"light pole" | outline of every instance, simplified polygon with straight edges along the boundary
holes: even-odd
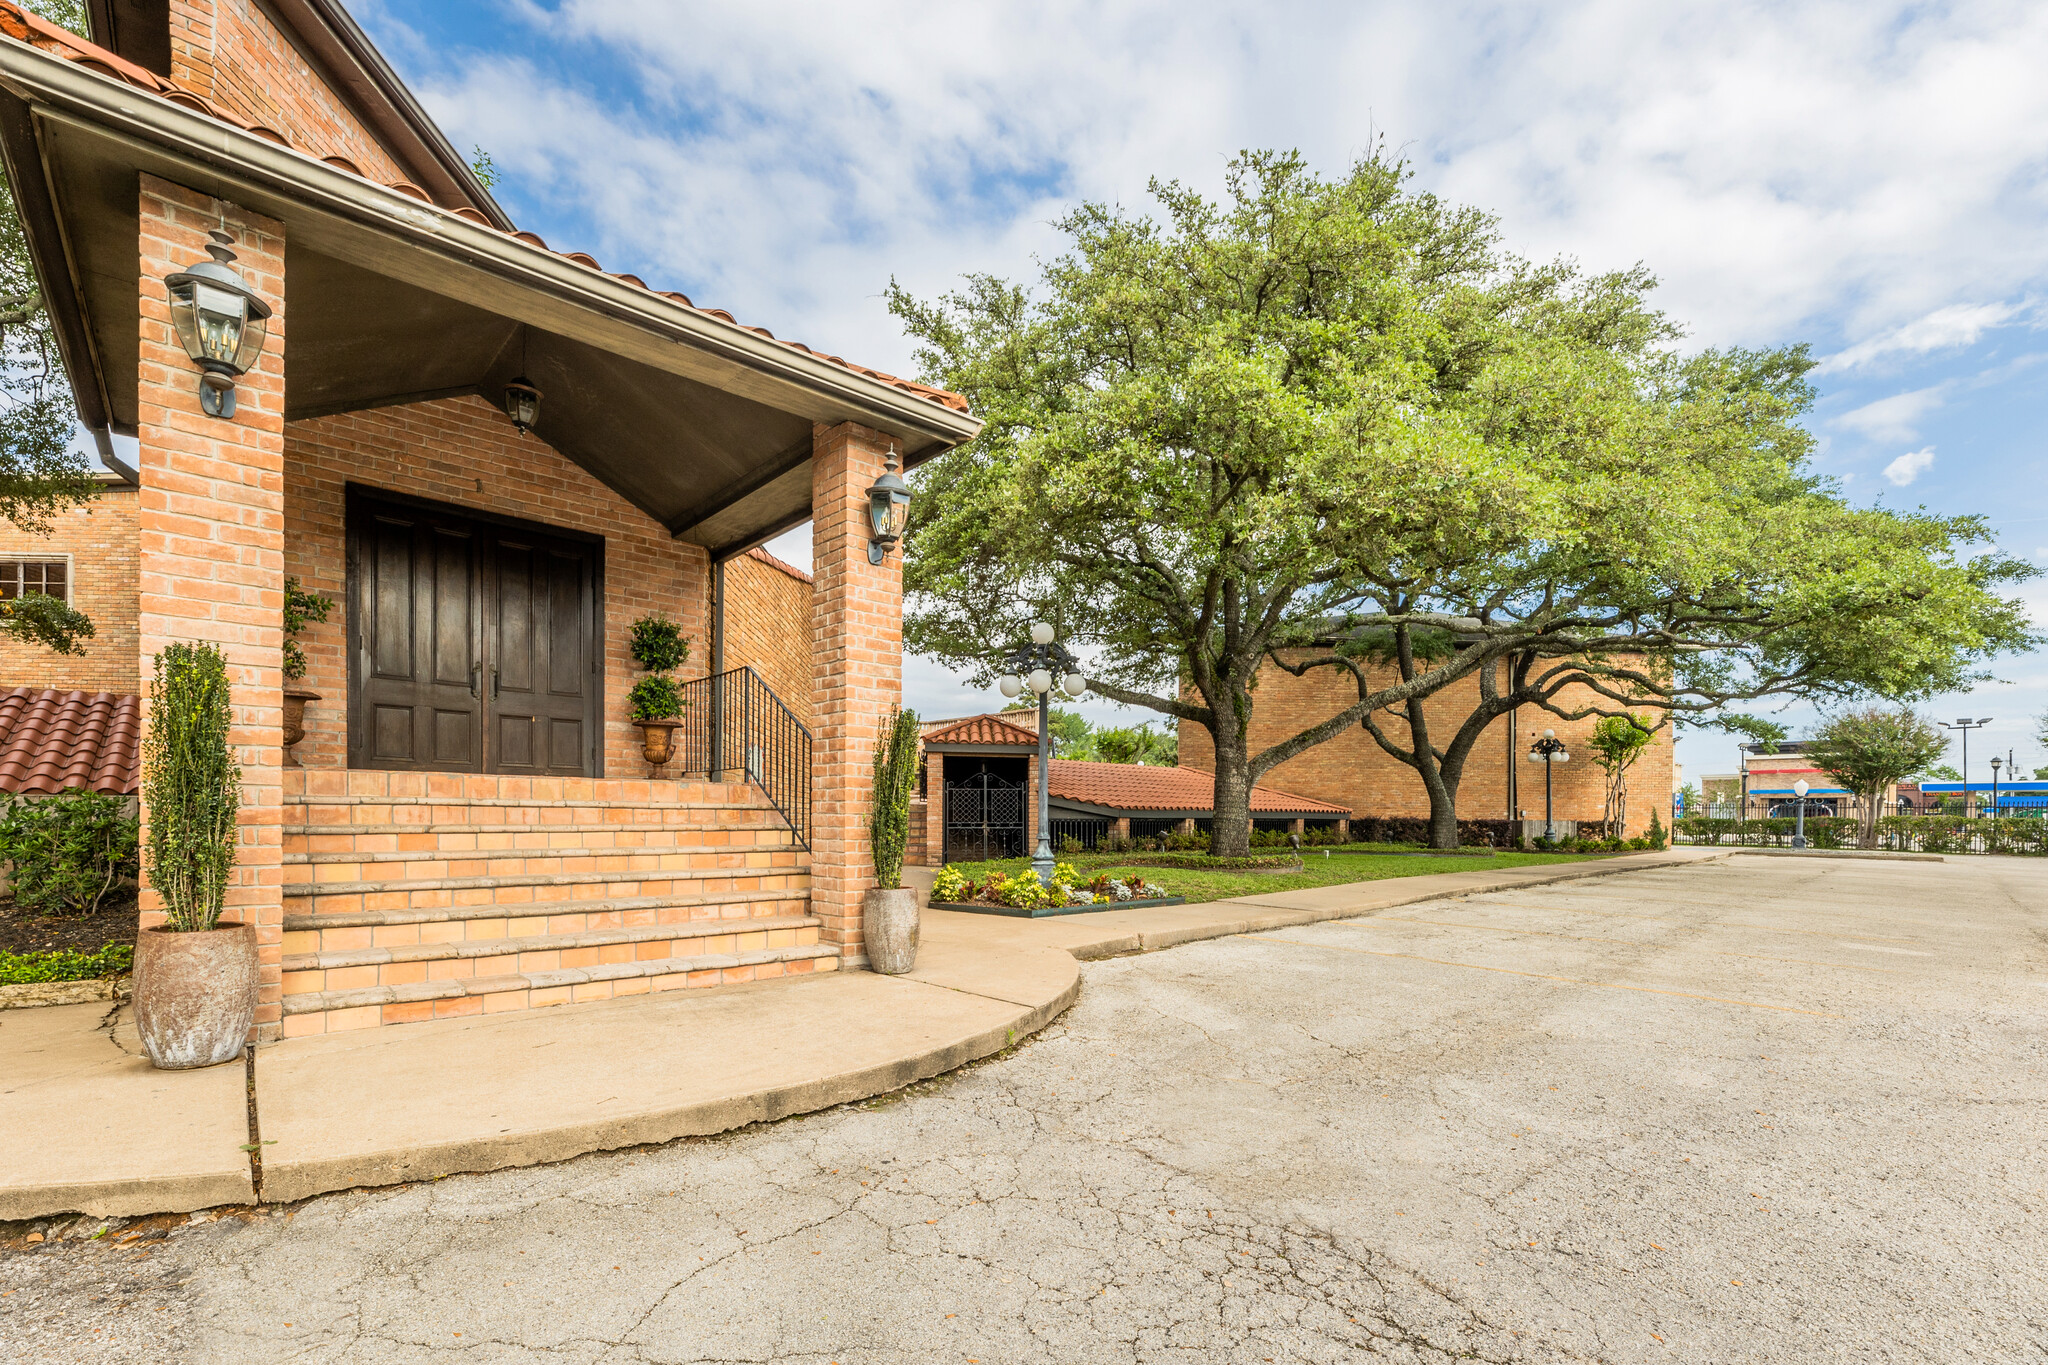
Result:
[[[1795,850],[1807,848],[1807,844],[1803,831],[1805,799],[1811,787],[1803,778],[1795,781],[1794,789],[1796,800],[1796,825],[1792,845]]]
[[[1999,789],[2000,771],[2004,761],[1995,755],[1990,761],[1992,772],[1992,787],[1991,814],[1994,819],[1998,818],[1999,804]]]
[[[1953,723],[1936,721],[1942,728],[1958,730],[1962,736],[1962,774],[1964,817],[1968,819],[1970,812],[1970,797],[1968,763],[1968,735],[1971,730],[1985,727],[1991,723],[1992,718],[1981,718],[1973,721],[1967,718],[1960,718]]]
[[[999,689],[1006,697],[1017,698],[1027,687],[1038,697],[1038,742],[1037,839],[1031,866],[1043,886],[1051,887],[1055,861],[1049,840],[1049,786],[1051,751],[1049,728],[1049,698],[1056,685],[1069,698],[1080,698],[1087,689],[1080,662],[1062,645],[1054,641],[1054,626],[1042,621],[1030,625],[1030,643],[1013,649],[1004,660],[1013,671],[998,678]]]
[[[1556,738],[1554,729],[1546,729],[1541,738],[1529,749],[1528,760],[1545,764],[1545,839],[1555,839],[1552,793],[1552,764],[1568,761],[1569,755],[1564,742]]]

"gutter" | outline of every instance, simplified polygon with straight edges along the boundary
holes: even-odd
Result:
[[[182,162],[205,177],[254,189],[383,233],[433,256],[453,257],[502,279],[652,335],[722,359],[852,410],[848,415],[886,429],[917,433],[947,446],[971,439],[981,429],[980,419],[942,406],[823,359],[675,304],[662,296],[373,183],[15,40],[0,38],[0,81],[28,104],[30,114]]]

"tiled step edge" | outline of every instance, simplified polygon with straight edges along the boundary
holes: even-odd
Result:
[[[816,928],[822,922],[810,915],[693,921],[668,925],[632,926],[517,937],[399,945],[287,955],[281,963],[284,973],[413,962],[508,956],[521,953],[588,948]]]
[[[327,866],[353,864],[394,866],[420,862],[478,862],[533,858],[572,859],[677,856],[727,856],[759,853],[802,852],[802,847],[784,839],[776,843],[666,846],[523,848],[445,850],[441,849],[348,851],[315,853],[283,852],[281,862],[288,866]],[[752,828],[754,832],[769,834],[786,833],[766,826]]]
[[[381,1006],[563,987],[634,978],[668,976],[707,970],[727,969],[839,957],[837,948],[829,945],[804,945],[737,953],[506,974],[494,977],[441,980],[331,992],[320,992],[283,996],[283,1013],[287,1016],[371,1006]]]
[[[741,866],[706,868],[617,870],[538,874],[524,873],[494,876],[397,879],[339,882],[286,882],[281,888],[285,899],[374,894],[384,892],[492,890],[511,887],[551,887],[630,882],[709,880],[749,877],[809,876],[809,868],[792,862],[777,866]],[[791,845],[778,849],[751,849],[746,852],[801,852]]]
[[[342,928],[394,926],[475,919],[524,918],[570,914],[597,914],[653,909],[763,903],[808,903],[810,893],[806,888],[775,891],[738,891],[695,896],[653,896],[541,902],[495,903],[426,909],[400,909],[285,915],[285,932]]]
[[[737,806],[726,809],[767,816],[761,823],[736,826],[717,823],[629,822],[531,823],[476,823],[428,822],[337,824],[286,823],[282,828],[285,837],[339,837],[434,834],[529,834],[572,835],[618,833],[662,833],[695,834],[735,828],[757,829],[787,825],[781,814],[770,807]]]

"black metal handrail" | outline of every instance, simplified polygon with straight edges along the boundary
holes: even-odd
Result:
[[[811,733],[751,667],[743,667],[682,684],[685,705],[679,755],[685,776],[703,774],[715,781],[752,780],[787,819],[798,843],[809,851],[812,819]]]

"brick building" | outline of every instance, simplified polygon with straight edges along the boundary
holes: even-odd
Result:
[[[1604,775],[1585,746],[1596,719],[1566,721],[1531,707],[1494,720],[1475,745],[1460,784],[1456,808],[1459,819],[1543,821],[1544,815],[1544,767],[1526,760],[1528,748],[1548,728],[1567,744],[1571,759],[1551,768],[1553,815],[1559,821],[1600,821],[1604,814]],[[1356,819],[1429,816],[1429,797],[1418,772],[1383,751],[1369,733],[1358,726],[1267,771],[1262,780],[1278,788],[1348,807]],[[1300,678],[1268,666],[1258,673],[1250,746],[1255,753],[1355,705],[1358,693],[1348,674],[1317,669]],[[1668,821],[1674,753],[1670,727],[1664,726],[1629,772],[1628,836],[1645,830],[1653,807]],[[1441,749],[1477,704],[1479,682],[1471,678],[1426,699],[1423,710],[1432,742]],[[1209,771],[1213,766],[1213,741],[1200,725],[1183,724],[1179,731],[1181,764]],[[1410,743],[1405,710],[1379,712],[1379,722],[1396,744]],[[1574,707],[1571,689],[1558,699],[1565,710]]]
[[[102,632],[76,662],[9,652],[0,682],[134,695],[152,657],[173,641],[212,642],[228,657],[244,789],[240,854],[228,912],[259,931],[259,1040],[786,976],[862,963],[866,769],[877,720],[900,695],[900,555],[869,556],[868,490],[892,460],[911,467],[979,429],[960,397],[816,352],[518,231],[335,0],[91,0],[92,42],[0,1],[0,140],[83,423],[111,458],[115,433],[138,441],[135,476],[43,538],[13,538],[7,554],[69,565],[67,585]],[[168,281],[222,249],[269,317],[261,356],[233,381],[233,411],[218,410],[176,328]],[[696,645],[682,676],[692,700],[678,760],[651,770],[626,710],[631,623],[656,611],[678,621]],[[308,627],[305,736],[285,759],[281,612],[287,575],[334,602],[327,622]],[[749,551],[805,520],[813,524],[815,580]]]
[[[55,517],[47,534],[25,532],[0,518],[0,599],[11,599],[25,588],[58,596],[93,620],[96,632],[78,655],[59,655],[41,647],[0,638],[0,686],[134,695],[138,690],[138,487],[115,473],[100,475],[100,492],[92,501]]]

